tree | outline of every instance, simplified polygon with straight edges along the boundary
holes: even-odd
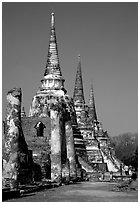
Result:
[[[138,148],[137,146],[136,150],[131,159],[131,162],[130,162],[133,167],[134,167],[137,172],[138,168]]]
[[[114,147],[116,155],[125,165],[131,165],[136,168],[137,168],[138,164],[137,165],[138,161],[138,135],[137,133],[133,134],[129,133],[127,133],[117,136],[111,138],[111,145]]]

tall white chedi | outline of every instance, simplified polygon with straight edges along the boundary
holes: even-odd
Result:
[[[48,112],[48,105],[51,97],[54,96],[59,96],[57,97],[63,96],[65,95],[67,91],[65,90],[64,85],[64,79],[61,72],[58,54],[57,42],[56,38],[55,25],[55,17],[53,12],[51,15],[51,27],[49,43],[48,54],[46,66],[44,75],[41,81],[41,86],[34,97],[33,96],[32,102],[29,113],[29,117],[36,116],[43,117],[47,116]]]
[[[54,12],[51,15],[51,28],[49,44],[47,61],[44,75],[41,81],[41,87],[33,98],[32,101],[29,113],[29,117],[50,117],[51,121],[51,156],[50,154],[51,160],[51,179],[54,181],[60,182],[63,176],[69,177],[69,173],[71,178],[76,179],[76,164],[75,155],[74,142],[71,122],[74,110],[74,105],[73,105],[71,97],[65,93],[67,92],[64,87],[64,79],[63,79],[60,67],[58,53],[56,36],[55,29],[55,21]],[[69,129],[70,131],[66,130]]]

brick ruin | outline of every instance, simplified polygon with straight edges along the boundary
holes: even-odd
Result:
[[[82,170],[92,173],[96,170],[104,169],[107,171],[119,171],[120,162],[115,157],[109,143],[110,139],[106,131],[104,131],[97,117],[94,98],[93,87],[91,87],[89,105],[85,104],[82,78],[81,63],[80,55],[78,58],[78,65],[73,98],[70,97],[64,87],[64,81],[61,71],[59,61],[55,28],[55,22],[54,13],[51,14],[51,28],[48,53],[47,61],[44,75],[41,81],[41,86],[32,100],[29,112],[29,116],[26,116],[24,108],[21,109],[22,94],[21,89],[15,88],[8,92],[7,97],[8,102],[5,121],[3,123],[4,130],[3,133],[3,186],[10,186],[10,188],[18,188],[18,185],[43,180],[50,180],[57,183],[73,181],[83,177]]]
[[[7,186],[7,182],[12,190],[13,189],[18,188],[22,173],[23,169],[29,176],[30,172],[30,168],[31,164],[30,159],[30,153],[28,150],[28,146],[25,140],[21,123],[21,102],[22,96],[21,89],[19,88],[14,88],[7,93],[7,103],[8,101],[6,112],[6,116],[4,125],[5,125],[4,131],[3,142],[3,164],[2,162],[3,170],[3,186]],[[23,179],[27,180],[26,179],[28,176],[27,176]]]

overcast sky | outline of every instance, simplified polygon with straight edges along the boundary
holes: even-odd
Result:
[[[23,92],[23,105],[28,116],[31,99],[37,92],[44,73],[46,64],[50,31],[50,24],[51,12],[55,12],[56,31],[60,64],[62,74],[65,79],[65,86],[70,96],[73,96],[74,85],[78,62],[78,54],[81,54],[81,64],[82,68],[84,92],[86,103],[88,103],[91,81],[93,83],[98,120],[102,122],[104,130],[108,131],[110,136],[117,135],[126,132],[137,132],[138,126],[138,48],[138,13],[137,2],[129,3],[124,3],[120,2],[114,3],[97,3],[93,2],[89,3],[66,3],[62,2],[56,3],[50,3],[46,2],[42,3],[13,3],[3,3],[2,16],[2,69],[3,120],[5,116],[6,104],[6,95],[9,90],[14,87],[21,87]]]

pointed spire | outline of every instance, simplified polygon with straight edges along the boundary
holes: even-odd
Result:
[[[51,13],[51,26],[50,39],[49,43],[48,56],[47,60],[46,67],[44,75],[45,76],[49,74],[53,74],[57,76],[62,76],[59,63],[58,51],[57,47],[57,43],[55,29],[55,18],[54,13]]]
[[[92,118],[93,116],[93,120],[97,120],[97,117],[95,105],[94,95],[93,88],[93,84],[91,84],[90,94],[89,99],[89,110],[90,108],[89,113]]]
[[[85,102],[83,88],[82,74],[81,67],[81,58],[79,53],[78,58],[78,64],[76,76],[75,85],[73,98],[74,102],[78,101],[79,102],[85,104]]]

